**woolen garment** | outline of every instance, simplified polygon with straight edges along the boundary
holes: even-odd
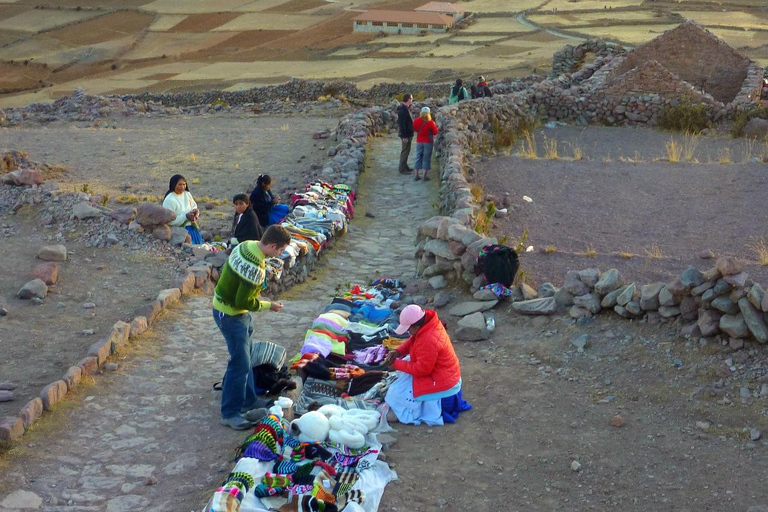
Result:
[[[232,237],[236,239],[236,243],[241,243],[245,241],[254,240],[259,241],[263,235],[263,230],[253,209],[249,206],[242,215],[235,213],[233,221],[233,233]]]
[[[213,308],[218,311],[231,316],[243,314],[249,311],[261,311],[270,309],[271,302],[258,299],[260,294],[266,286],[266,274],[265,261],[266,257],[255,241],[246,241],[236,246],[223,267],[214,292]]]
[[[431,120],[425,123],[423,119],[420,117],[414,121],[413,126],[416,136],[417,143],[432,143],[434,139],[434,136],[438,134],[438,128],[435,122]]]
[[[188,191],[184,191],[181,195],[174,192],[169,193],[165,198],[162,206],[167,209],[171,210],[176,214],[176,218],[168,223],[172,226],[184,226],[190,222],[185,215],[198,207],[192,196]]]
[[[411,115],[409,107],[402,103],[397,107],[398,121],[398,134],[400,138],[410,138],[414,136],[413,119]]]
[[[270,190],[265,190],[258,186],[251,192],[250,199],[250,203],[253,210],[258,218],[259,224],[263,227],[269,226],[269,214],[275,203],[274,196]]]
[[[410,361],[396,359],[394,363],[395,369],[409,374],[413,376],[413,393],[414,397],[448,390],[457,384],[461,378],[460,365],[447,332],[438,317],[436,312],[432,310],[425,310],[425,322],[417,333],[396,349],[401,356],[410,355]]]

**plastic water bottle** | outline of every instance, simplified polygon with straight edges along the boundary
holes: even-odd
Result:
[[[488,316],[486,319],[486,327],[489,332],[490,332],[494,331],[495,327],[495,320],[493,316]]]

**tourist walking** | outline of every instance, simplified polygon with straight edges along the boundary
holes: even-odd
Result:
[[[407,93],[403,95],[403,102],[397,107],[398,121],[398,134],[401,139],[402,144],[401,149],[399,165],[399,172],[402,174],[409,174],[414,170],[409,167],[407,163],[411,148],[412,139],[414,135],[413,123],[413,119],[411,115],[410,108],[413,100],[411,94]]]
[[[438,134],[438,129],[436,124],[432,119],[429,107],[423,107],[419,117],[413,122],[413,129],[416,134],[416,157],[414,166],[415,180],[430,180],[428,173],[431,169],[431,159],[434,141],[434,136]]]

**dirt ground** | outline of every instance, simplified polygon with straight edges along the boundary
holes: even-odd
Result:
[[[0,152],[15,149],[27,151],[33,161],[66,165],[70,173],[58,180],[63,191],[79,191],[87,184],[89,190],[110,197],[109,207],[119,207],[115,200],[162,196],[167,189],[168,178],[176,172],[186,175],[190,189],[201,206],[212,200],[218,206],[203,210],[201,219],[204,230],[230,227],[232,215],[231,196],[249,189],[259,173],[269,173],[276,181],[276,191],[294,190],[303,182],[302,171],[328,157],[312,137],[313,132],[337,126],[335,118],[285,117],[220,117],[157,119],[127,118],[118,120],[116,129],[83,127],[71,122],[4,130]],[[41,227],[41,209],[27,205],[15,215],[3,210],[0,223],[16,235],[3,238],[4,256],[0,276],[0,300],[10,311],[0,323],[0,350],[7,356],[0,359],[0,380],[17,383],[16,401],[0,403],[0,416],[14,414],[44,386],[63,375],[69,367],[84,357],[89,346],[108,334],[115,321],[131,319],[130,314],[167,287],[177,272],[177,263],[153,254],[130,253],[118,248],[101,249],[87,247],[78,241],[80,232],[66,232],[69,261],[59,264],[59,281],[40,307],[14,297],[28,279],[40,246],[55,243],[56,230]],[[83,303],[96,303],[95,309],[82,309]],[[93,330],[93,335],[83,335],[85,330]]]
[[[765,228],[768,216],[762,209],[749,207],[765,203],[766,163],[750,161],[767,151],[765,146],[727,137],[702,137],[691,157],[700,163],[661,161],[667,157],[665,147],[673,135],[646,129],[590,127],[586,129],[565,126],[537,131],[538,159],[510,156],[476,160],[474,180],[486,191],[492,191],[498,205],[505,204],[505,194],[509,193],[509,217],[494,220],[493,234],[518,241],[527,229],[526,247],[532,245],[535,251],[522,255],[522,267],[536,284],[549,280],[561,285],[567,270],[578,270],[589,267],[618,268],[626,279],[644,283],[668,280],[692,264],[701,269],[713,267],[714,261],[700,259],[699,254],[709,250],[718,255],[735,255],[746,261],[749,275],[759,282],[768,282],[768,270],[759,264],[754,246],[768,235]],[[544,159],[545,139],[557,143],[560,159]],[[728,147],[731,163],[723,164],[718,161]],[[579,148],[585,157],[581,160],[572,160],[574,148]],[[673,136],[682,145],[686,144],[683,137]]]

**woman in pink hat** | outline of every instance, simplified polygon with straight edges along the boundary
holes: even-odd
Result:
[[[388,354],[384,362],[387,366],[400,372],[397,379],[391,386],[385,399],[396,419],[403,423],[438,425],[444,424],[444,420],[453,423],[461,411],[472,407],[461,399],[461,378],[460,365],[447,332],[435,311],[423,309],[417,305],[408,305],[400,314],[400,324],[395,331],[398,334],[410,333],[410,337],[399,347]]]

